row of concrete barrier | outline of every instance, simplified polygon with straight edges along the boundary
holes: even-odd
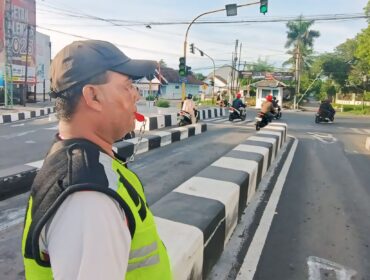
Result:
[[[170,114],[165,114],[149,116],[145,116],[146,122],[146,123],[143,129],[147,131],[149,131],[177,125],[177,113],[172,113]],[[226,112],[225,108],[221,108],[217,107],[218,108],[211,107],[213,108],[201,109],[199,111],[199,118],[200,120],[218,117],[225,116]],[[135,129],[135,130],[139,130],[142,126],[142,122],[136,122]]]
[[[151,131],[149,135],[145,135],[139,143],[139,138],[135,138],[118,142],[114,144],[113,149],[117,153],[122,157],[129,158],[136,150],[138,155],[153,149],[167,145],[202,133],[207,131],[207,124],[203,124],[199,123],[199,124],[184,126],[186,127],[173,128],[166,131]],[[5,169],[0,171],[0,200],[28,191],[38,170],[42,167],[43,160],[33,162],[24,164]]]
[[[252,198],[262,178],[277,155],[287,138],[287,124],[273,123],[249,138],[228,153],[163,197],[151,207],[155,217],[160,235],[169,253],[175,280],[205,278],[222,253],[240,218],[242,213]]]
[[[44,108],[36,108],[33,110],[21,112],[0,115],[0,124],[5,123],[9,123],[21,120],[24,120],[38,117],[45,116],[50,114],[55,113],[55,107],[46,107]]]

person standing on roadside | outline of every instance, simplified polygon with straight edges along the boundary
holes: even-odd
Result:
[[[139,96],[133,80],[154,73],[157,63],[153,61],[135,60],[129,58],[111,43],[97,40],[75,41],[61,50],[52,61],[51,70],[52,97],[56,98],[56,109],[59,122],[59,131],[33,183],[26,213],[22,244],[26,280],[50,279],[63,280],[107,279],[111,280],[134,279],[172,279],[172,275],[168,253],[158,234],[153,214],[148,206],[142,185],[138,176],[127,168],[125,160],[112,150],[113,143],[135,128],[136,102]]]

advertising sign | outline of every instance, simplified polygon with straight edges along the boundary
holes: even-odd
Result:
[[[4,1],[1,1],[0,10],[1,6],[5,12],[0,13],[4,20],[3,20],[1,25],[0,34],[1,38],[4,43],[1,45],[9,47],[8,56],[8,61],[12,62],[13,81],[16,83],[23,83],[25,76],[25,67],[27,62],[27,74],[28,78],[27,80],[30,84],[35,83],[35,73],[36,61],[35,63],[36,56],[35,52],[36,44],[36,31],[35,26],[36,22],[35,11],[36,8],[34,0],[11,0],[11,5],[6,5],[4,8]],[[5,48],[3,47],[0,51],[0,61],[4,66],[5,58]],[[6,29],[3,25],[4,23],[11,28]],[[28,60],[26,63],[27,49],[28,44]],[[1,35],[2,32],[5,35]]]

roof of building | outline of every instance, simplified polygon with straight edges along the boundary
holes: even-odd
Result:
[[[253,86],[258,87],[268,87],[273,88],[282,87],[286,87],[286,84],[275,79],[266,79],[257,82],[253,84]]]
[[[160,71],[161,74],[165,79],[168,83],[181,83],[181,78],[177,70],[170,68],[166,67],[162,67]],[[203,83],[203,82],[197,79],[196,78],[194,75],[190,74],[186,77],[187,81],[187,84],[200,85],[204,84]]]

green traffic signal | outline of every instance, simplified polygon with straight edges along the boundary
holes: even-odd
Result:
[[[264,13],[263,14],[267,13],[268,9],[268,0],[260,0],[260,13]]]
[[[180,57],[179,60],[179,75],[182,77],[186,76],[186,62],[184,57]]]

